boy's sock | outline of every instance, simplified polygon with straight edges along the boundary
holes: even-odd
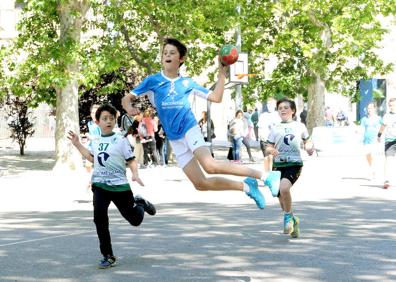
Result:
[[[265,181],[268,176],[268,172],[263,172],[261,178],[259,178],[263,181]]]
[[[250,188],[248,184],[244,182],[243,183],[244,187],[243,185],[243,192],[248,193],[250,192]]]

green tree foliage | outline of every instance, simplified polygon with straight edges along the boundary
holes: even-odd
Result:
[[[383,0],[354,1],[350,0],[322,1],[295,0],[291,1],[282,0],[278,1],[248,1],[241,1],[242,5],[241,20],[242,27],[243,49],[250,54],[249,65],[251,73],[261,74],[261,78],[251,79],[250,89],[258,89],[262,100],[269,96],[283,95],[293,97],[300,95],[307,97],[309,87],[322,81],[328,91],[352,96],[356,94],[356,81],[387,73],[391,70],[392,66],[385,64],[376,55],[375,51],[386,31],[380,23],[384,16],[394,15],[396,2]],[[264,63],[271,55],[275,58],[276,66],[270,77],[264,77]],[[325,101],[319,97],[325,94],[317,92],[310,96],[309,100]],[[315,118],[316,126],[322,119],[322,115]],[[321,115],[324,111],[318,110],[316,115]],[[320,87],[314,87],[310,89],[320,89]],[[310,101],[315,105],[315,101]]]
[[[250,56],[249,66],[252,73],[264,74],[264,63],[271,55],[275,55],[277,65],[269,80],[257,79],[252,79],[253,88],[260,88],[264,98],[279,93],[292,97],[299,95],[306,95],[308,85],[313,82],[315,75],[319,75],[326,83],[327,90],[345,94],[352,94],[358,80],[376,75],[383,75],[391,70],[391,65],[384,64],[374,52],[386,32],[381,25],[381,19],[385,16],[393,13],[391,1],[304,1],[278,1],[269,3],[265,1],[245,1],[242,11],[242,27],[243,49],[249,52]],[[267,21],[259,20],[262,13]]]

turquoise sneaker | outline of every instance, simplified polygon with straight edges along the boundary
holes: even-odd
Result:
[[[294,224],[293,225],[293,232],[290,234],[292,238],[296,238],[300,237],[300,231],[299,227],[300,219],[296,216],[294,216],[293,219]]]
[[[246,192],[247,195],[255,201],[258,208],[263,209],[265,208],[265,199],[264,197],[258,188],[258,184],[256,179],[248,177],[243,181],[249,186],[250,190],[249,192]]]
[[[283,233],[285,234],[289,234],[293,233],[294,229],[294,223],[292,214],[289,214],[285,213],[284,216],[284,229]]]
[[[270,171],[268,174],[268,175],[264,182],[264,185],[268,186],[271,192],[273,197],[278,197],[279,193],[279,191],[281,172],[279,171]]]

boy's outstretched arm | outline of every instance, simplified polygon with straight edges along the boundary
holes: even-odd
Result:
[[[220,57],[218,63],[219,67],[218,74],[218,79],[215,88],[210,94],[208,97],[208,100],[215,103],[219,103],[222,101],[224,90],[226,75],[226,70],[227,66],[223,66],[220,61]]]
[[[79,151],[83,157],[84,157],[89,161],[93,163],[94,161],[94,159],[89,150],[82,145],[77,134],[70,130],[67,137],[71,142]]]
[[[122,106],[124,109],[128,114],[128,115],[133,116],[139,113],[139,110],[136,108],[132,107],[131,102],[137,98],[136,96],[130,93],[127,93],[122,99],[121,104],[122,102]]]

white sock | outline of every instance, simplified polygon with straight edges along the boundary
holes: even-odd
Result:
[[[250,188],[248,184],[244,182],[243,183],[244,187],[243,185],[243,192],[248,193],[250,192]]]

